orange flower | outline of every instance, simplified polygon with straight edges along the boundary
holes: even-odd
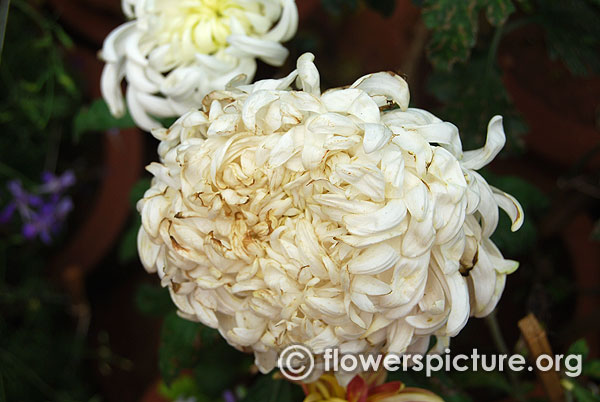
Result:
[[[327,373],[321,376],[316,382],[309,384],[301,384],[306,396],[303,402],[443,402],[443,399],[431,392],[421,388],[407,387],[400,381],[385,382],[386,372],[380,372],[378,373],[366,373],[362,375],[356,375],[346,388],[342,387],[333,375]]]

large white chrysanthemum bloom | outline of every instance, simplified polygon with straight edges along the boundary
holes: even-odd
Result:
[[[286,60],[289,51],[280,43],[291,39],[297,30],[298,19],[295,0],[122,0],[124,12],[132,20],[117,28],[107,36],[100,56],[106,62],[101,81],[102,94],[114,116],[122,116],[125,112],[121,83],[124,77],[127,82],[127,105],[134,120],[142,128],[148,130],[161,126],[156,118],[180,116],[191,108],[197,108],[206,94],[213,90],[223,89],[228,82],[242,73],[248,83],[255,74],[257,57],[270,65],[279,66]]]
[[[457,334],[471,316],[485,316],[493,310],[504,288],[506,275],[516,269],[519,263],[505,259],[490,238],[497,225],[500,207],[507,212],[517,230],[524,216],[515,198],[489,185],[476,171],[495,158],[505,142],[501,116],[496,116],[489,122],[487,142],[482,149],[463,152],[457,127],[423,110],[410,108],[407,83],[396,74],[385,72],[367,75],[349,87],[320,92],[319,75],[310,53],[299,58],[297,70],[284,79],[263,81],[211,93],[204,99],[203,108],[184,115],[169,129],[155,130],[161,163],[153,163],[147,168],[154,176],[152,186],[138,204],[143,224],[137,240],[141,259],[148,272],[157,272],[183,316],[217,329],[233,347],[255,353],[257,366],[265,372],[275,367],[277,354],[287,345],[300,342],[319,354],[327,347],[339,346],[342,352],[384,351],[397,353],[426,351],[432,334],[444,340]]]

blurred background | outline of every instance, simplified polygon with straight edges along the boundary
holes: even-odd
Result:
[[[137,259],[136,236],[140,221],[134,206],[150,183],[143,167],[156,159],[157,140],[135,128],[130,118],[113,119],[100,97],[99,84],[103,64],[96,56],[106,35],[124,21],[119,0],[12,0],[1,21],[6,28],[0,71],[0,401],[161,401],[193,396],[199,401],[261,400],[268,398],[250,397],[257,378],[249,358],[227,346],[211,331],[176,317],[167,294],[158,286],[158,277],[146,273]],[[580,353],[587,359],[583,377],[562,384],[568,390],[561,400],[598,401],[600,370],[600,214],[600,3],[596,0],[414,0],[297,0],[300,16],[299,32],[287,46],[291,50],[287,64],[278,69],[261,64],[256,79],[289,74],[299,54],[314,52],[324,88],[347,85],[366,73],[392,69],[406,77],[411,89],[411,105],[430,110],[459,126],[465,150],[483,146],[488,121],[495,114],[503,114],[508,141],[505,149],[484,173],[486,180],[520,199],[527,215],[521,231],[511,235],[508,219],[504,216],[493,239],[507,257],[521,262],[519,270],[508,278],[506,290],[492,320],[473,320],[453,342],[453,352],[469,352],[474,346],[484,352],[528,352],[517,323],[530,312],[542,323],[554,353]],[[401,374],[394,377],[435,390],[451,401],[553,400],[535,374],[477,373],[451,373],[431,379]],[[301,400],[291,391],[271,401]],[[9,2],[1,0],[0,13],[4,13]]]

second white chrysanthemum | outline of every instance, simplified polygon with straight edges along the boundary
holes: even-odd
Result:
[[[147,167],[154,176],[153,184],[138,205],[143,223],[138,239],[139,252],[146,270],[158,273],[183,316],[218,329],[232,346],[255,353],[258,367],[267,372],[275,366],[278,352],[292,343],[303,343],[319,355],[326,347],[340,347],[343,352],[387,351],[398,353],[427,351],[432,334],[443,340],[460,332],[470,315],[484,316],[491,312],[502,294],[506,275],[517,268],[517,262],[505,260],[490,238],[496,227],[500,206],[511,218],[516,231],[524,216],[516,199],[489,185],[476,171],[491,161],[505,144],[501,117],[496,116],[489,122],[487,143],[481,150],[463,152],[457,128],[424,110],[408,108],[409,92],[405,80],[392,73],[376,73],[361,78],[351,86],[321,93],[319,74],[309,53],[298,59],[298,69],[282,80],[268,80],[212,93],[204,99],[204,109],[183,115],[169,130],[156,130],[161,161]],[[298,90],[289,89],[295,81]]]
[[[210,91],[224,88],[226,83],[242,73],[248,83],[254,76],[257,58],[276,66],[282,65],[289,51],[280,44],[292,38],[297,29],[298,15],[294,0],[122,0],[125,14],[132,20],[115,29],[106,39],[101,54],[102,59],[106,62],[101,81],[102,94],[114,116],[121,116],[126,112],[120,82],[125,78],[127,82],[127,105],[134,120],[142,128],[148,130],[161,126],[156,118],[179,116],[191,108],[198,107],[203,97]]]

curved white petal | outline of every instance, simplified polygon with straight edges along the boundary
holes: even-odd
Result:
[[[490,121],[488,125],[488,130],[486,142],[484,147],[478,150],[464,152],[464,155],[461,164],[464,168],[477,170],[487,165],[492,160],[493,160],[504,146],[506,141],[506,138],[502,124],[503,120],[502,116],[494,116]]]
[[[362,77],[352,84],[351,88],[358,88],[363,90],[376,100],[379,106],[385,106],[388,101],[392,101],[399,106],[401,110],[406,110],[409,104],[410,96],[408,85],[404,79],[398,75],[392,72],[379,72]]]
[[[407,210],[404,202],[400,199],[395,199],[388,202],[385,206],[374,212],[362,214],[351,214],[343,216],[343,221],[350,233],[361,236],[376,234],[392,229],[399,225],[405,218]]]
[[[512,196],[492,186],[490,186],[494,195],[494,199],[495,199],[499,207],[503,209],[507,213],[510,218],[512,223],[511,228],[513,232],[517,231],[522,225],[524,221],[524,212],[519,202]]]
[[[375,246],[370,247],[363,251],[356,257],[348,263],[348,271],[352,274],[374,275],[385,271],[393,267],[401,258],[398,252],[391,246],[385,243],[381,243]]]

